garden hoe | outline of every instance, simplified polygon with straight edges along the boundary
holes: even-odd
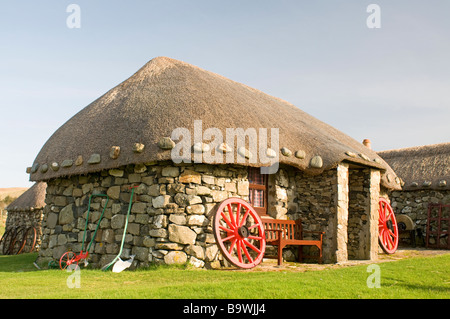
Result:
[[[113,272],[120,272],[125,269],[131,266],[131,264],[134,258],[134,255],[128,260],[124,262],[120,257],[122,253],[124,243],[128,224],[128,221],[132,205],[132,202],[135,189],[135,188],[139,186],[134,186],[130,187],[132,189],[131,194],[128,210],[121,242],[120,250],[116,257],[109,263],[103,267],[102,268],[103,272],[110,268],[113,264],[117,263],[118,264],[113,266]]]

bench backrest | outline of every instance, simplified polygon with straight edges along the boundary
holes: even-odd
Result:
[[[294,220],[289,220],[267,219],[261,219],[264,225],[266,238],[268,241],[277,239],[279,232],[275,230],[281,230],[282,238],[289,240],[295,240],[302,239],[302,224],[300,219]]]

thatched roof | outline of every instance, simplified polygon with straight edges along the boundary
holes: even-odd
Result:
[[[47,184],[44,182],[37,182],[14,201],[6,208],[8,212],[27,211],[32,211],[43,208],[45,205],[45,200]]]
[[[31,180],[36,181],[115,168],[129,164],[137,164],[171,159],[171,151],[157,146],[161,138],[170,137],[174,128],[188,128],[193,136],[194,120],[202,120],[203,133],[207,128],[218,128],[222,133],[225,141],[226,128],[255,128],[258,133],[258,128],[267,128],[270,140],[270,128],[279,128],[279,160],[282,163],[288,164],[313,174],[317,174],[334,167],[341,161],[348,161],[377,168],[384,172],[382,181],[388,188],[396,188],[395,174],[390,168],[377,154],[358,142],[334,128],[320,121],[287,102],[221,76],[186,63],[165,57],[159,57],[150,61],[129,78],[90,104],[70,119],[55,132],[42,148],[29,171]],[[281,155],[280,151],[284,146],[292,152],[290,156]],[[136,142],[145,146],[139,153],[134,148]],[[244,165],[265,166],[265,163],[257,162]],[[318,166],[310,163],[314,157]],[[316,156],[320,156],[323,164],[318,161]],[[294,155],[296,151],[300,151],[298,158]],[[233,149],[237,160],[238,152]],[[388,181],[386,172],[390,172]]]
[[[377,152],[394,170],[398,176],[404,181],[403,190],[428,189],[450,189],[450,143],[437,144],[399,149]]]

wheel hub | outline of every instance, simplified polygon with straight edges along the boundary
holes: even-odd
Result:
[[[247,238],[249,236],[249,232],[248,228],[245,225],[241,226],[238,230],[238,234],[243,238]]]

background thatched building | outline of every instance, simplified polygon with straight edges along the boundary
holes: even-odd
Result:
[[[35,250],[38,250],[41,242],[41,235],[42,221],[44,213],[46,189],[47,186],[45,182],[37,182],[14,201],[6,208],[8,212],[5,227],[5,233],[12,228],[20,229],[19,228],[27,229],[30,227],[35,227],[37,231],[36,236]],[[24,247],[23,251],[30,251],[29,247]],[[27,245],[31,243],[28,241]]]
[[[402,219],[404,215],[408,216],[414,224],[417,235],[417,244],[426,244],[430,247],[446,248],[450,249],[450,240],[448,235],[450,220],[450,206],[445,206],[450,204],[450,143],[437,144],[377,152],[395,171],[402,180],[402,190],[388,192],[391,204],[398,218]],[[427,235],[427,226],[431,228]],[[422,233],[424,240],[419,240]]]
[[[136,190],[137,198],[132,208],[124,253],[136,255],[135,262],[141,265],[156,262],[188,261],[200,267],[217,267],[221,260],[210,226],[215,204],[229,197],[241,197],[257,207],[259,214],[281,219],[302,219],[305,229],[325,231],[324,262],[344,261],[349,258],[374,259],[378,251],[377,230],[379,188],[400,189],[395,173],[377,154],[341,132],[309,115],[289,103],[195,66],[161,56],[150,61],[132,76],[83,109],[58,129],[42,148],[30,169],[30,180],[48,182],[47,202],[41,258],[56,258],[69,249],[79,251],[89,195],[96,192],[111,196],[100,229],[92,258],[94,264],[103,265],[117,253],[132,184],[139,185]],[[205,138],[204,144],[195,144],[195,122],[201,121],[203,133],[214,127],[225,136],[228,128],[243,128],[235,136],[249,135],[253,129],[260,139],[260,129],[268,129],[268,143],[264,151],[279,163],[279,169],[268,177],[255,168],[268,165],[251,146],[248,137],[245,145],[240,147],[236,142],[212,147],[220,157],[198,163],[195,156],[207,150],[213,137]],[[185,162],[174,164],[171,154],[174,146],[184,141],[195,148],[190,158],[183,152]],[[176,128],[184,128],[194,139],[175,139],[172,133]],[[271,128],[279,129],[278,146],[271,138]],[[96,210],[100,211],[106,201],[97,199]],[[230,152],[233,156],[232,162],[224,160]]]

